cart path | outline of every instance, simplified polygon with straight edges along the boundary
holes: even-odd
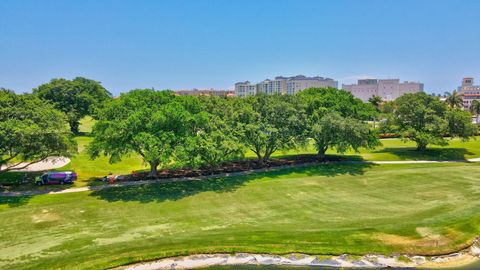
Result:
[[[66,157],[56,157],[52,156],[42,161],[29,165],[25,168],[21,169],[14,169],[16,168],[20,168],[26,165],[27,163],[28,162],[23,162],[13,167],[14,168],[10,171],[23,172],[33,172],[50,170],[60,168],[70,163],[70,159]]]
[[[135,186],[147,184],[153,184],[190,181],[198,181],[207,179],[229,177],[247,175],[254,173],[267,172],[290,168],[303,167],[311,166],[319,163],[315,162],[313,163],[309,163],[281,166],[268,168],[256,169],[232,173],[226,173],[213,175],[194,177],[171,178],[156,180],[148,180],[132,181],[94,186],[79,187],[69,188],[61,190],[40,190],[22,191],[0,192],[0,197],[32,196],[46,194],[50,195],[71,193],[100,190],[107,188],[130,186]],[[328,162],[328,164],[336,163],[339,164],[375,164],[379,165],[388,164],[423,164],[446,163],[463,163],[480,162],[480,158],[472,158],[474,159],[462,160],[450,160],[440,161],[418,160],[396,161],[350,161]]]

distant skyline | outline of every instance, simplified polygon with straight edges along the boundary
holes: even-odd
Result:
[[[269,1],[178,0],[174,1],[68,0],[64,1],[42,0],[1,0],[0,5],[0,86],[20,92],[29,92],[33,88],[54,78],[72,78],[81,76],[100,81],[114,95],[136,88],[175,89],[207,88],[230,89],[236,82],[248,80],[255,82],[281,75],[286,76],[303,75],[328,77],[339,81],[339,85],[355,82],[359,78],[398,78],[402,81],[418,81],[425,84],[425,91],[440,93],[457,89],[463,77],[470,76],[480,81],[480,0],[423,0],[395,1],[391,0]]]

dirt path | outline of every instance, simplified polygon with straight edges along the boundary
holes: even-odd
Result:
[[[231,173],[226,173],[207,176],[192,177],[174,178],[155,180],[147,180],[124,182],[106,185],[92,186],[71,188],[60,190],[42,190],[2,192],[0,193],[0,197],[31,196],[45,194],[53,195],[56,194],[62,194],[79,192],[99,190],[107,188],[130,186],[135,186],[147,184],[194,181],[198,181],[206,179],[229,177],[247,175],[254,173],[266,172],[297,167],[305,167],[314,165],[319,163],[304,163],[306,164],[289,165],[270,168],[256,169],[246,171]],[[376,164],[380,165],[385,164],[423,164],[446,163],[480,162],[480,158],[473,158],[475,159],[461,160],[437,161],[420,160],[396,161],[342,161],[336,163],[347,164]]]

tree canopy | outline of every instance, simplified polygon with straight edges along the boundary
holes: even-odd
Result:
[[[450,94],[451,93],[449,93],[446,99],[447,104],[452,108],[461,108],[463,105],[463,100],[461,95],[455,90]]]
[[[94,138],[89,147],[89,153],[93,159],[103,153],[103,154],[110,157],[110,162],[119,162],[123,156],[133,152],[138,153],[149,166],[151,176],[157,176],[157,169],[159,165],[163,166],[176,162],[182,162],[185,154],[184,146],[188,144],[189,136],[191,136],[195,121],[194,114],[201,108],[195,104],[196,97],[176,97],[172,91],[156,91],[149,89],[137,89],[122,95],[98,112],[98,121],[94,126],[92,134]]]
[[[311,121],[314,121],[322,118],[327,113],[333,111],[337,112],[344,117],[350,117],[361,120],[370,120],[377,113],[374,107],[370,104],[365,103],[361,100],[355,97],[350,93],[346,91],[333,88],[310,88],[301,91],[298,95],[305,107],[305,111]]]
[[[480,101],[478,100],[473,100],[471,104],[470,110],[476,117],[476,123],[479,124],[480,110]]]
[[[61,79],[53,79],[48,83],[43,84],[33,90],[33,93],[38,95],[41,99],[50,101],[54,105],[56,109],[65,113],[67,117],[70,128],[73,133],[78,133],[79,121],[83,116],[90,115],[95,116],[95,111],[104,105],[103,104],[111,98],[111,95],[99,82],[81,77],[77,77],[72,80]]]
[[[473,135],[474,126],[472,128],[471,120],[467,112],[462,112],[458,109],[449,110],[446,103],[441,101],[436,97],[430,96],[422,92],[423,93],[406,94],[398,98],[395,102],[394,123],[398,128],[403,138],[414,141],[417,145],[417,150],[425,150],[428,144],[441,145],[447,145],[448,143],[444,137],[445,135],[449,135],[467,139]]]
[[[335,148],[338,152],[342,153],[350,149],[357,151],[360,147],[372,148],[380,144],[376,135],[364,121],[376,115],[378,111],[370,104],[366,104],[348,92],[332,88],[312,88],[302,91],[299,95],[305,110],[306,119],[305,126],[305,138],[313,139],[317,152],[318,158],[323,159],[328,148]]]
[[[360,147],[371,149],[381,144],[374,131],[370,128],[368,124],[356,119],[348,117],[343,117],[336,112],[329,112],[311,127],[310,137],[313,139],[317,152],[318,159],[323,159],[325,156],[325,152],[330,148],[334,148],[339,153],[343,153],[350,149],[357,151]]]
[[[275,151],[289,149],[293,148],[300,140],[303,134],[305,119],[304,115],[301,110],[301,105],[298,100],[297,96],[287,95],[262,95],[251,96],[244,99],[237,99],[236,105],[235,109],[238,113],[235,120],[241,141],[253,152],[257,155],[258,164],[263,165]]]
[[[57,110],[51,105],[39,99],[35,95],[29,94],[25,94],[17,95],[13,92],[5,89],[0,89],[0,173],[12,170],[14,168],[24,168],[33,163],[41,161],[50,156],[62,156],[67,157],[74,153],[76,149],[69,130],[64,114]]]

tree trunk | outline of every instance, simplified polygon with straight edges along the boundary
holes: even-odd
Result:
[[[158,170],[157,172],[158,163],[152,162],[149,163],[150,167],[150,171],[149,176],[152,177],[157,178],[158,176]]]
[[[425,151],[427,147],[427,144],[417,143],[417,149],[415,150],[420,151]]]
[[[317,153],[317,159],[320,160],[324,160],[325,158],[325,154],[327,149],[326,147],[323,147],[319,148],[319,149]]]
[[[69,122],[71,132],[74,134],[78,134],[79,132],[79,122],[74,120]]]
[[[257,153],[257,162],[260,167],[263,167],[264,166],[264,162],[265,160],[263,156],[259,153]]]

